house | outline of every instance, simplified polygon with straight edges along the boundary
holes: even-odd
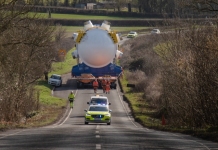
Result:
[[[86,5],[86,9],[95,9],[93,8],[97,5],[94,3],[87,3]]]
[[[86,9],[86,5],[84,4],[77,4],[76,3],[75,8]]]

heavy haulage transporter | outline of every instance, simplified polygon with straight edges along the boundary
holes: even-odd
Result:
[[[97,79],[100,85],[103,78],[110,80],[111,84],[111,88],[116,89],[116,82],[117,78],[121,75],[122,71],[122,67],[116,65],[117,60],[121,57],[123,53],[119,49],[119,44],[120,39],[118,34],[110,29],[110,22],[105,21],[100,25],[93,25],[91,21],[84,22],[84,30],[81,30],[74,34],[74,38],[76,49],[72,54],[73,58],[77,60],[77,65],[72,67],[72,77],[77,80],[77,88],[81,88],[85,85],[91,85],[95,78]]]

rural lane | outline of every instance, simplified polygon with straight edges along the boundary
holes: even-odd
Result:
[[[167,149],[172,150],[178,149],[189,150],[218,150],[218,143],[203,140],[186,135],[175,133],[157,131],[145,128],[135,122],[131,116],[126,103],[122,98],[122,94],[119,89],[115,90],[113,89],[110,94],[103,94],[102,90],[98,90],[99,94],[107,96],[112,104],[110,108],[112,111],[112,121],[111,125],[101,124],[94,124],[84,125],[84,109],[88,108],[87,102],[94,93],[92,89],[81,89],[77,90],[75,80],[70,79],[70,73],[69,74],[63,75],[64,83],[62,87],[55,89],[54,96],[60,97],[66,99],[70,91],[73,90],[76,94],[74,108],[69,110],[64,118],[59,122],[53,125],[39,128],[10,130],[5,132],[0,133],[0,150],[73,150],[71,149],[79,150],[89,150],[100,149],[105,150],[109,149],[118,150],[163,150]]]

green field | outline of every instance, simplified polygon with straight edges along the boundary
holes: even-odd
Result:
[[[115,27],[111,26],[111,30],[113,30],[119,32],[125,32],[134,31],[132,30],[136,31],[149,29],[152,27]],[[71,33],[76,32],[80,30],[83,30],[83,26],[63,26],[66,30],[67,33]]]
[[[70,19],[81,20],[79,19],[84,20],[136,20],[141,19],[143,18],[127,17],[121,17],[107,16],[103,16],[91,15],[87,15],[71,14],[63,14],[51,13],[51,18],[58,19]],[[40,18],[48,18],[48,13],[36,13],[38,14]],[[30,15],[32,15],[35,13],[30,13]]]

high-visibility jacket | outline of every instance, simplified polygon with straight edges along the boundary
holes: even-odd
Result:
[[[106,91],[109,91],[110,89],[110,82],[107,82],[106,85]]]
[[[106,84],[106,80],[102,80],[102,86],[105,86]]]
[[[76,96],[72,93],[70,93],[68,97],[68,99],[74,99],[75,97]]]
[[[98,87],[98,82],[96,81],[94,81],[93,84],[94,87]]]

